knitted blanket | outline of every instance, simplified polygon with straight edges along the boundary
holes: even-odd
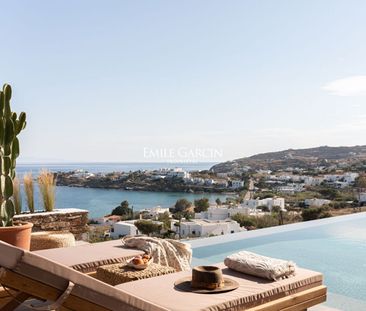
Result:
[[[143,251],[151,255],[154,263],[175,268],[177,272],[178,271],[186,271],[191,269],[190,265],[192,258],[192,251],[190,245],[185,243],[170,239],[163,239],[152,237],[140,236],[138,237],[126,237],[122,238],[122,242],[126,247],[138,249]]]
[[[296,266],[293,262],[269,257],[263,256],[253,253],[246,251],[240,251],[240,252],[233,254],[229,256],[224,260],[224,264],[229,268],[243,273],[248,274],[255,276],[272,280],[278,280],[286,278],[295,275]]]

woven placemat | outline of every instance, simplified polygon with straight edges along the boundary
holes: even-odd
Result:
[[[130,267],[125,264],[116,264],[98,267],[96,274],[96,278],[104,282],[114,286],[115,285],[132,281],[142,279],[144,279],[177,272],[174,268],[160,265],[159,264],[151,263],[146,269],[142,270],[136,270]]]

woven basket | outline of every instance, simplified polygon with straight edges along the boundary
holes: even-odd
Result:
[[[31,244],[30,249],[31,251],[47,249],[54,248],[59,248],[75,246],[75,239],[73,234],[68,232],[46,231],[42,231],[40,232],[36,232],[32,233],[31,238]]]
[[[144,279],[177,272],[174,268],[160,265],[159,264],[151,263],[146,269],[142,270],[136,270],[130,267],[126,264],[116,264],[104,266],[97,268],[96,277],[98,279],[113,286],[119,284],[141,279]]]

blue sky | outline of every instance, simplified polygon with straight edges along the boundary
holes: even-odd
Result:
[[[0,64],[0,83],[10,83],[13,87],[13,110],[28,112],[28,127],[21,135],[21,161],[147,161],[184,160],[221,161],[268,151],[324,145],[348,145],[365,144],[366,120],[366,2],[361,0],[245,1],[110,1],[24,1],[2,1]],[[206,155],[213,150],[217,151],[214,158]],[[161,149],[169,152],[169,158],[162,154]]]

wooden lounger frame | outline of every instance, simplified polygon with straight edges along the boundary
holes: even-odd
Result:
[[[0,298],[3,298],[3,306],[0,305],[1,311],[9,311],[13,310],[22,302],[32,297],[43,300],[48,300],[55,301],[63,292],[56,288],[45,284],[7,269],[2,275],[0,282],[5,287],[10,289],[13,297],[6,297],[6,291],[0,291]],[[250,309],[246,309],[246,311],[303,311],[310,307],[326,301],[326,296],[327,290],[326,286],[321,285],[272,301]],[[71,293],[62,305],[61,310],[66,311],[72,310],[79,311],[109,311],[111,310],[76,296]]]

